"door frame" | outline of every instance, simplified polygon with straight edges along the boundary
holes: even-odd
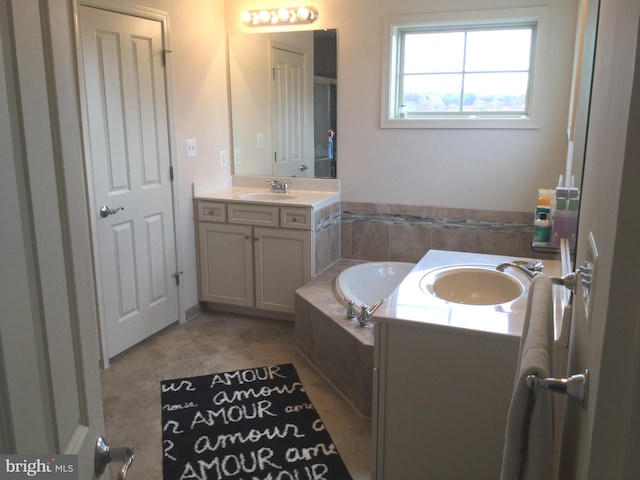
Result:
[[[173,218],[172,226],[175,244],[176,271],[180,271],[183,264],[182,243],[177,226],[181,224],[179,204],[177,161],[174,116],[174,111],[172,99],[171,64],[171,52],[168,13],[163,11],[143,6],[128,4],[118,0],[73,0],[73,5],[76,51],[78,62],[78,80],[81,95],[80,99],[87,191],[89,205],[95,205],[95,195],[91,179],[93,174],[91,160],[91,154],[89,146],[88,109],[86,99],[86,85],[84,79],[84,66],[82,56],[82,45],[80,32],[79,7],[86,6],[121,14],[139,17],[159,22],[161,26],[165,52],[164,56],[165,66],[164,70],[165,94],[167,109],[167,123],[169,147],[169,158],[170,164],[173,169],[173,179],[171,183]],[[100,363],[102,368],[108,367],[109,362],[106,344],[106,325],[104,319],[104,299],[102,291],[100,264],[96,259],[96,252],[98,225],[99,218],[95,209],[89,208],[89,217],[91,228],[91,242],[94,255],[94,265],[96,288],[96,301],[98,308],[98,329],[100,340]],[[184,304],[184,285],[181,281],[177,286],[179,323],[186,323],[186,310]]]

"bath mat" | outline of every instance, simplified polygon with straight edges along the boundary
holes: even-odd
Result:
[[[169,380],[161,382],[163,438],[163,480],[195,479],[202,480],[242,479],[248,480],[352,480],[330,436],[308,397],[292,364],[283,364],[196,377]]]

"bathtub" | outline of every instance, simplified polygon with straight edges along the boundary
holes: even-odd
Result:
[[[345,297],[353,300],[356,306],[365,305],[369,306],[381,299],[389,298],[389,296],[416,265],[414,263],[400,262],[369,262],[350,267],[341,272],[335,279],[335,293],[340,302],[346,305]]]

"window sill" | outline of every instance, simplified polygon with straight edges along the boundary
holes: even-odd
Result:
[[[420,118],[385,118],[383,117],[381,121],[381,128],[447,129],[539,129],[538,124],[531,118],[459,118],[432,118],[428,119]]]

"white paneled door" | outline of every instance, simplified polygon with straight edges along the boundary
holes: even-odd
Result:
[[[306,156],[305,144],[312,141],[312,137],[307,135],[307,104],[306,95],[310,92],[305,92],[305,60],[302,54],[278,48],[272,48],[272,75],[273,79],[272,96],[272,135],[274,175],[279,176],[307,176],[313,172],[313,159]]]
[[[99,376],[95,300],[82,154],[77,84],[73,75],[73,35],[71,3],[65,0],[26,1],[22,0],[0,0],[0,156],[3,168],[0,177],[0,253],[3,270],[0,292],[0,453],[17,454],[22,459],[31,454],[50,464],[53,455],[67,454],[71,457],[52,461],[56,472],[39,474],[32,478],[61,478],[60,468],[67,472],[71,459],[77,458],[76,479],[94,479],[94,454],[97,437],[105,434]],[[31,473],[9,473],[8,461],[2,460],[0,478],[26,478]]]
[[[95,231],[94,240],[97,261],[99,302],[107,358],[112,357],[179,319],[176,279],[176,260],[164,65],[163,31],[161,22],[86,6],[79,6],[82,57],[87,115],[88,165]]]

